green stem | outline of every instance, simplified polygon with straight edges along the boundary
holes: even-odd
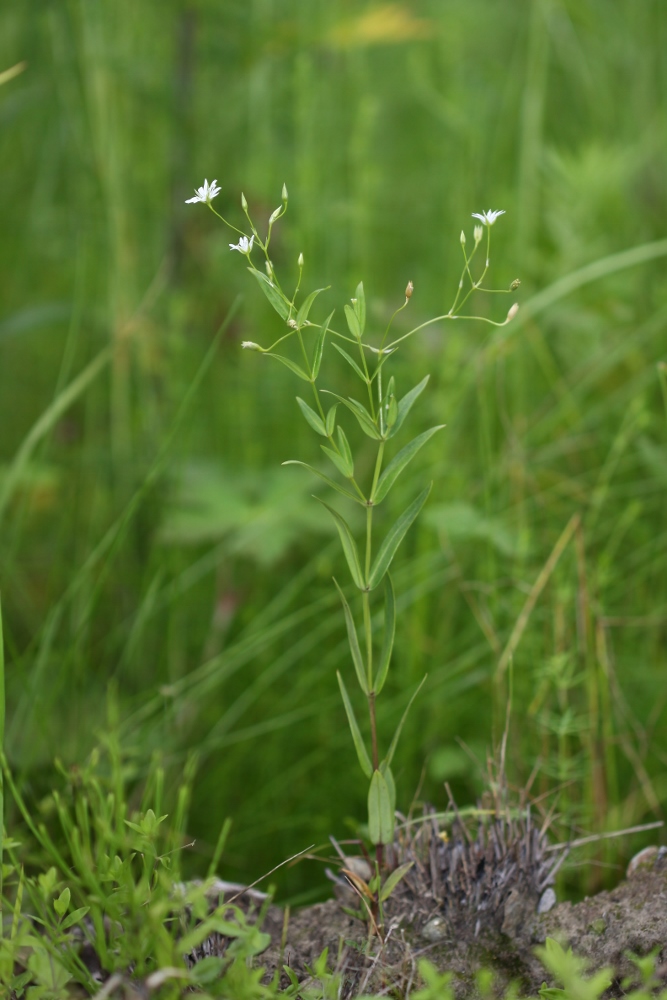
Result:
[[[0,599],[0,753],[4,754],[5,710],[5,684],[4,661],[4,648],[2,614],[2,608]],[[3,863],[4,835],[4,781],[3,772],[0,767],[0,939],[3,935],[2,897],[4,888],[2,867]]]

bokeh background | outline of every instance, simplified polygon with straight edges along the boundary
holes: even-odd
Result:
[[[311,498],[313,483],[280,463],[294,456],[317,462],[318,445],[297,411],[293,376],[267,359],[239,350],[242,338],[269,344],[280,324],[229,247],[229,234],[204,206],[183,204],[205,177],[221,185],[216,207],[239,225],[242,189],[256,218],[265,220],[289,187],[289,212],[275,233],[274,264],[288,277],[304,251],[307,288],[332,285],[321,310],[340,309],[363,278],[375,328],[400,304],[408,278],[416,284],[409,317],[415,324],[448,309],[460,272],[459,230],[472,235],[471,211],[505,209],[493,232],[492,284],[500,288],[521,277],[519,320],[499,333],[480,323],[437,325],[410,341],[395,369],[400,392],[431,373],[414,428],[447,423],[413,466],[416,482],[434,481],[432,499],[395,564],[401,612],[393,670],[380,707],[380,732],[388,739],[411,691],[426,672],[429,680],[406,725],[396,769],[401,807],[417,792],[442,808],[447,780],[462,805],[475,800],[484,786],[485,760],[501,737],[511,672],[513,705],[507,755],[509,778],[556,811],[559,836],[605,831],[661,818],[667,796],[667,422],[659,369],[667,359],[667,10],[655,0],[404,0],[392,3],[340,0],[32,0],[0,11],[0,71],[25,60],[25,70],[0,87],[0,569],[8,666],[8,755],[20,785],[36,807],[54,782],[54,757],[76,766],[113,726],[120,732],[131,778],[140,784],[152,760],[162,760],[172,788],[187,768],[193,776],[191,872],[205,871],[225,816],[234,820],[220,873],[247,881],[313,842],[351,835],[365,812],[365,795],[338,695],[334,670],[350,670],[332,575],[342,571],[337,541]],[[619,866],[654,834],[593,847],[586,866],[566,874],[568,892],[585,892],[618,878]],[[305,901],[325,894],[320,865],[305,863],[276,875],[280,898]],[[497,666],[530,595],[536,598],[508,671]],[[478,299],[477,311],[501,320],[512,299]],[[548,559],[575,514],[580,518],[552,572]],[[406,477],[386,516],[401,510],[416,488]],[[330,378],[347,379],[332,357]]]

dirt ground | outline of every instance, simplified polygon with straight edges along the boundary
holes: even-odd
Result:
[[[284,912],[272,907],[266,928],[272,935],[273,944],[260,960],[272,970],[281,962],[290,965],[303,980],[325,947],[343,975],[343,997],[380,992],[394,986],[403,991],[416,981],[416,962],[425,956],[442,971],[453,971],[457,994],[466,994],[477,969],[492,967],[496,972],[499,989],[513,979],[520,981],[522,994],[534,994],[548,977],[533,951],[550,936],[589,960],[591,968],[612,967],[619,996],[621,978],[636,971],[627,957],[628,951],[641,956],[658,947],[658,975],[667,981],[667,853],[655,854],[614,889],[576,903],[561,902],[545,913],[537,913],[537,898],[511,888],[502,907],[486,925],[470,936],[445,915],[442,905],[417,906],[407,890],[389,901],[385,916],[385,942],[381,946],[376,938],[369,938],[367,926],[344,912],[336,899],[290,913],[286,937]]]

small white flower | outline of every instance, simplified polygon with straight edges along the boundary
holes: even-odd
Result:
[[[249,255],[252,249],[254,239],[254,235],[249,239],[245,236],[241,236],[238,244],[229,244],[230,250],[236,250],[246,255]]]
[[[494,211],[490,210],[482,213],[472,213],[472,217],[480,220],[484,225],[490,226],[494,224],[496,220],[500,215],[505,214],[505,210],[500,210]]]
[[[205,179],[204,185],[196,190],[196,194],[194,198],[187,199],[185,203],[198,203],[196,202],[208,203],[219,194],[221,189],[217,185],[217,180],[215,180],[209,185],[207,179]]]
[[[256,351],[262,351],[262,348],[257,343],[250,341],[242,341],[241,348]]]

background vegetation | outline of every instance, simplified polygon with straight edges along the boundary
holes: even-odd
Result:
[[[337,541],[311,498],[312,481],[280,462],[318,452],[294,402],[293,377],[265,359],[239,351],[242,338],[269,343],[277,321],[228,247],[229,235],[203,208],[183,204],[205,177],[219,179],[218,209],[239,222],[241,188],[258,216],[275,208],[285,181],[291,208],[277,235],[276,263],[289,268],[303,250],[310,287],[332,284],[326,303],[339,308],[363,278],[372,322],[385,321],[413,279],[412,322],[448,308],[460,266],[459,230],[472,231],[471,211],[506,209],[494,230],[493,277],[498,288],[522,278],[520,319],[496,336],[477,323],[431,329],[412,341],[396,374],[401,394],[430,370],[419,430],[440,422],[449,425],[420,455],[421,477],[435,481],[432,497],[395,571],[403,610],[381,728],[390,734],[415,683],[428,671],[428,684],[408,720],[396,769],[400,801],[406,809],[423,776],[422,795],[444,806],[443,780],[464,803],[481,791],[486,752],[499,741],[507,696],[507,645],[532,594],[513,660],[513,717],[507,766],[519,786],[537,769],[532,791],[562,816],[561,833],[608,830],[661,817],[666,798],[667,434],[658,363],[666,360],[667,14],[660,0],[553,0],[421,0],[362,4],[348,0],[113,0],[5,4],[0,15],[0,70],[25,59],[27,67],[0,91],[1,234],[0,241],[0,565],[8,675],[7,752],[19,786],[36,807],[54,782],[53,757],[76,766],[111,726],[129,757],[127,780],[139,782],[157,756],[175,786],[186,766],[195,774],[190,822],[192,871],[205,873],[224,817],[234,819],[220,874],[248,881],[310,843],[348,834],[364,811],[364,795],[337,690],[335,668],[349,669],[343,625],[330,579],[340,563]],[[625,839],[594,850],[595,866],[569,876],[573,893],[599,887],[642,841]],[[305,899],[322,892],[320,867],[302,864],[281,877],[282,898]],[[566,543],[552,573],[547,562],[560,538]],[[398,487],[388,518],[408,502]]]

